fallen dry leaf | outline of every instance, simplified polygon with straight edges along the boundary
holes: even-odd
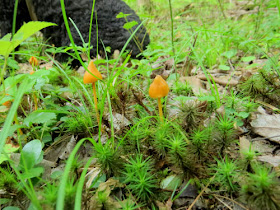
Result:
[[[198,76],[191,76],[187,77],[181,77],[180,80],[182,82],[188,81],[186,82],[191,86],[193,91],[195,95],[202,93],[206,93],[208,91],[205,88],[205,87],[202,81],[198,78],[196,77]]]
[[[122,130],[127,126],[131,124],[127,118],[122,115],[118,113],[113,113],[112,118],[115,131],[118,132]],[[105,119],[110,122],[111,121],[111,117],[110,114],[106,114],[105,116],[104,114],[104,119]]]
[[[213,76],[212,77],[215,83],[219,84],[223,86],[229,85],[230,86],[236,86],[238,83],[238,81],[231,78],[230,77],[230,76],[225,77],[221,78],[217,78]],[[198,78],[202,80],[207,81],[207,79],[205,75],[197,75],[197,79]],[[210,79],[211,81],[211,78]]]
[[[278,167],[280,164],[280,158],[279,154],[278,156],[269,155],[265,155],[263,156],[259,156],[258,159],[260,161],[265,162],[270,164],[274,167]]]
[[[252,120],[251,124],[253,131],[259,135],[269,139],[274,142],[279,143],[280,143],[280,114],[278,114],[270,115],[265,113],[263,114],[258,114],[256,115],[256,119]]]

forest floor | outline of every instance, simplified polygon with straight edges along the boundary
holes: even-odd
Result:
[[[103,78],[92,85],[82,83],[86,68],[71,65],[72,59],[65,63],[60,63],[53,58],[60,49],[44,45],[39,33],[23,42],[17,52],[5,59],[0,56],[0,68],[9,70],[9,76],[1,83],[0,118],[1,127],[0,144],[0,207],[6,210],[19,209],[156,209],[164,210],[178,209],[230,209],[275,210],[280,209],[280,75],[279,49],[280,23],[280,6],[277,1],[265,0],[247,1],[223,0],[195,1],[177,0],[172,2],[172,15],[167,1],[153,0],[150,5],[138,7],[136,1],[126,0],[141,18],[150,36],[151,42],[140,59],[133,59],[126,53],[115,52],[110,59],[99,57],[92,60]],[[83,55],[83,62],[87,66],[90,60]],[[92,95],[93,85],[97,92]],[[93,96],[97,96],[98,106]],[[163,115],[159,112],[162,105]],[[152,88],[164,88],[156,91]],[[154,95],[159,92],[160,98]]]

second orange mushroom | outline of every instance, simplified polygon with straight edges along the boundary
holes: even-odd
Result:
[[[85,72],[83,80],[84,84],[87,84],[92,83],[93,92],[94,98],[94,102],[95,106],[96,114],[97,119],[100,130],[102,131],[101,123],[100,121],[98,109],[98,104],[96,90],[95,83],[97,82],[95,81],[102,80],[102,76],[100,72],[97,69],[92,60],[91,60],[88,66],[88,71]]]
[[[162,109],[161,98],[167,96],[169,92],[169,87],[166,81],[159,75],[157,75],[151,85],[150,84],[149,93],[150,97],[153,98],[158,99],[158,104],[160,120],[163,122],[163,114]]]

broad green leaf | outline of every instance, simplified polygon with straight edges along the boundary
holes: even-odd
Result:
[[[237,113],[236,115],[244,119],[247,119],[245,118],[249,117],[250,113],[246,112],[239,112],[241,113]]]
[[[38,177],[44,172],[44,168],[42,167],[34,167],[36,168],[32,168],[22,174],[22,178],[25,179],[30,179],[36,177]]]
[[[38,124],[43,123],[41,124],[45,123],[49,123],[53,121],[55,118],[56,120],[56,114],[54,113],[45,112],[35,111],[36,112],[32,112],[26,119],[25,117],[24,123],[26,126],[30,126],[30,125],[35,123]]]
[[[246,67],[245,69],[255,68],[259,66],[261,64],[255,63],[252,64],[247,66]]]
[[[25,78],[26,80],[28,76],[27,74],[20,74],[15,76],[9,77],[4,81],[5,85],[6,93],[10,95],[9,96],[13,99],[16,94],[17,94],[18,90],[18,83],[22,82]],[[0,90],[0,92],[3,91],[3,85],[1,85]]]
[[[7,56],[22,42],[35,33],[40,30],[46,27],[53,26],[57,24],[47,22],[33,21],[32,21],[25,24],[18,30],[14,36],[11,41],[7,41],[7,37],[4,37],[4,39],[1,39],[0,42],[0,46],[1,46],[0,50],[0,54],[6,57]]]
[[[162,180],[161,184],[160,185],[161,189],[168,190],[172,191],[182,183],[182,179],[178,176],[174,175],[171,175]]]
[[[230,67],[225,65],[219,65],[219,69],[226,71],[230,70]]]
[[[95,184],[89,188],[98,188],[100,184],[106,181],[106,174],[102,174],[102,176],[98,177],[100,176],[95,177],[93,181],[92,180],[92,184]]]
[[[237,54],[237,50],[229,50],[231,51],[227,51],[221,54],[223,56],[227,58],[228,59],[230,59]]]
[[[6,56],[11,52],[13,48],[12,47],[11,41],[0,40],[0,47],[1,45],[0,50],[0,55]]]
[[[130,29],[136,25],[138,25],[138,22],[134,21],[130,21],[132,22],[125,23],[123,27],[123,28],[128,30],[129,29]]]
[[[31,169],[34,165],[38,164],[41,158],[42,154],[42,143],[38,140],[33,140],[29,142],[23,147],[23,148],[21,152],[20,163],[21,168],[24,169],[25,169],[25,165],[27,169]]]
[[[62,178],[63,172],[64,171],[58,170],[56,171],[54,171],[51,175],[50,177],[53,179],[59,179],[61,176]]]
[[[6,204],[7,203],[11,201],[11,199],[4,198],[0,198],[0,205]]]
[[[10,41],[12,36],[12,35],[13,34],[10,33],[6,34],[3,38],[2,36],[1,40],[6,41]]]
[[[18,70],[20,68],[18,64],[18,62],[11,58],[8,58],[7,63],[8,66],[10,67]]]
[[[247,57],[242,57],[242,59],[241,60],[245,62],[249,62],[254,60],[257,58],[254,56],[249,56]]]
[[[15,146],[11,144],[7,144],[7,143],[4,145],[3,152],[4,153],[0,154],[0,164],[5,161],[8,160],[11,154],[12,153],[18,150],[19,148],[19,146]]]
[[[121,12],[115,17],[118,18],[124,18],[128,16],[130,16],[130,14],[125,14],[122,12]]]

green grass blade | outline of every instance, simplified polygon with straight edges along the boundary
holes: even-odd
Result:
[[[80,177],[79,180],[77,188],[75,200],[75,204],[74,208],[75,210],[79,210],[81,209],[82,197],[82,192],[85,180],[85,177],[88,169],[92,161],[95,157],[91,157],[88,161],[84,167],[84,168]]]
[[[85,139],[81,139],[76,145],[70,155],[67,161],[61,181],[59,187],[57,200],[56,204],[56,208],[57,210],[61,210],[64,209],[65,195],[65,189],[69,174],[70,170],[71,170],[72,164],[74,160],[75,156],[79,149],[86,140],[88,140],[92,142],[94,140],[87,138],[83,138]]]
[[[0,134],[0,154],[2,153],[3,147],[8,136],[9,129],[14,119],[14,117],[17,111],[18,107],[25,92],[29,87],[33,87],[32,86],[35,81],[30,81],[29,78],[26,78],[22,83],[18,89],[15,99],[4,124],[4,126]]]

